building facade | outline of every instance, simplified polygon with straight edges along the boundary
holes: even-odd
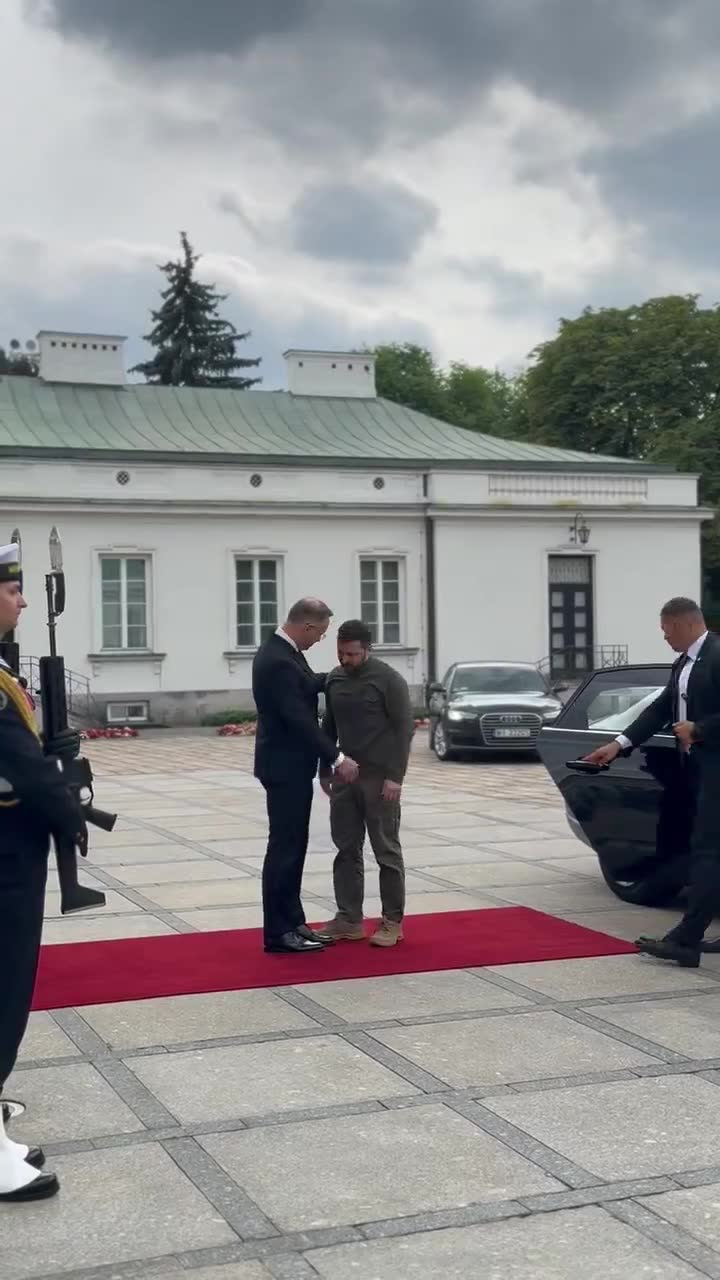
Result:
[[[18,637],[25,655],[45,653],[43,585],[51,526],[60,529],[68,589],[67,611],[59,625],[59,647],[70,669],[90,679],[96,703],[111,722],[191,723],[217,711],[249,708],[252,653],[296,598],[309,593],[327,599],[337,621],[361,615],[373,628],[376,650],[408,679],[417,696],[454,661],[493,658],[541,663],[559,677],[578,675],[614,657],[653,662],[666,654],[658,626],[658,605],[671,594],[700,594],[700,522],[696,477],[461,431],[375,397],[372,360],[365,354],[287,352],[289,392],[195,390],[125,385],[122,338],[71,334],[40,334],[41,378],[7,378],[0,383],[0,520],[7,540],[14,526],[21,530],[28,608]],[[308,656],[318,671],[334,663],[333,629]]]

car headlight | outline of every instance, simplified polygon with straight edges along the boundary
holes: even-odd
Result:
[[[448,719],[456,722],[475,718],[474,713],[457,709],[450,709],[448,712]]]
[[[543,723],[550,723],[556,720],[560,714],[560,709],[551,709],[543,713]]]

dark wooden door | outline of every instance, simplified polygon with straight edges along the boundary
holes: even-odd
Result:
[[[549,649],[551,660],[551,672],[553,676],[586,676],[593,668],[594,639],[593,632],[593,614],[594,610],[592,560],[591,556],[551,556],[549,562]]]

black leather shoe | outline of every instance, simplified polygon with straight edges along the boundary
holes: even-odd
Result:
[[[49,1198],[53,1196],[59,1191],[60,1185],[57,1177],[54,1173],[38,1174],[32,1182],[13,1192],[0,1193],[0,1203],[17,1203]]]
[[[334,944],[335,940],[332,936],[319,931],[315,931],[306,925],[300,925],[295,931],[300,937],[311,941],[318,942],[325,946]]]
[[[641,954],[646,954],[656,958],[671,961],[684,968],[698,968],[700,963],[700,949],[698,945],[694,947],[677,941],[669,937],[659,939],[639,937],[635,944]]]
[[[324,947],[322,942],[302,936],[296,929],[283,935],[277,941],[265,943],[264,949],[268,953],[285,953],[298,954],[322,951]]]
[[[720,939],[717,938],[704,941],[700,944],[700,949],[702,953],[711,954],[720,954]]]

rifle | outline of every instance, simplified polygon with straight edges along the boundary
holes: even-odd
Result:
[[[115,826],[117,815],[96,808],[94,804],[93,775],[89,761],[80,755],[80,736],[68,725],[64,659],[56,653],[56,620],[65,610],[66,596],[61,544],[57,528],[53,527],[49,539],[51,572],[45,577],[50,654],[40,659],[40,686],[43,722],[43,742],[45,754],[56,760],[66,783],[81,804],[85,822],[110,832]],[[76,849],[72,840],[57,835],[54,839],[63,914],[106,905],[105,894],[79,883]]]

